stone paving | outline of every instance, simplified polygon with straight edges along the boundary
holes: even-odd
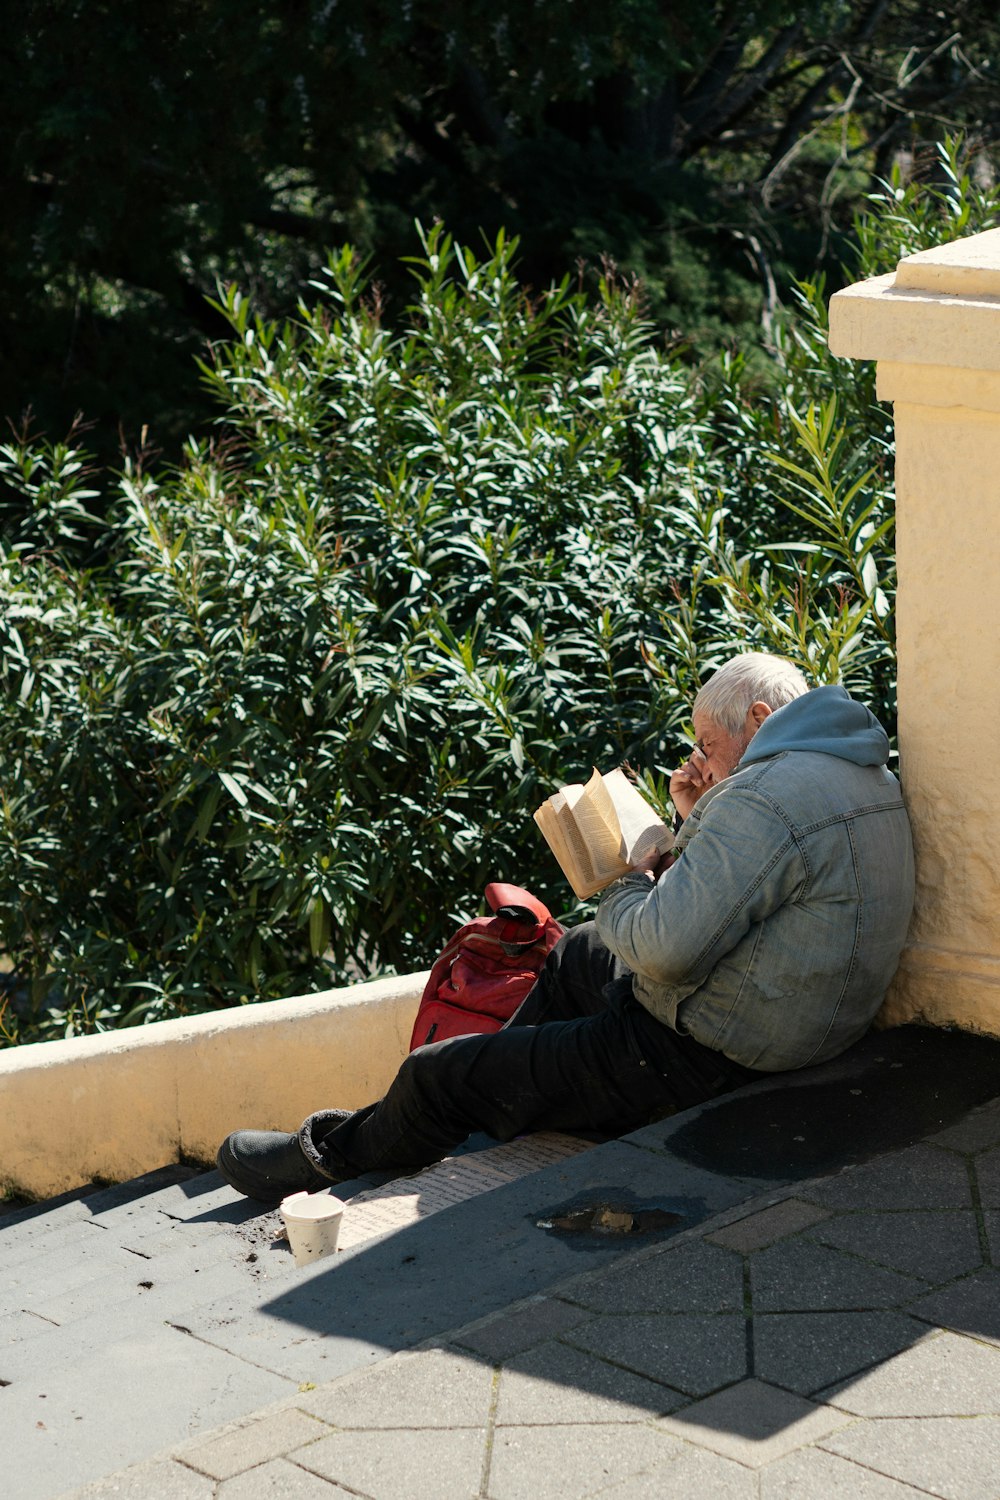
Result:
[[[1000,1492],[1000,1238],[1000,1099],[925,1140],[840,1173],[726,1206],[683,1234],[541,1284],[545,1291],[330,1381],[297,1381],[260,1367],[260,1410],[72,1493],[79,1500],[265,1500],[330,1500],[349,1496],[380,1500],[668,1500],[672,1497],[895,1500],[928,1494],[947,1500],[996,1500]],[[29,1316],[50,1317],[91,1303],[70,1269],[82,1243],[71,1213],[62,1232],[66,1271],[58,1278],[60,1247],[53,1245],[50,1300]],[[198,1367],[192,1340],[192,1366],[163,1371],[164,1380],[205,1381],[208,1416],[225,1418],[224,1393],[212,1388],[212,1370]],[[82,1316],[117,1318],[120,1308],[95,1306]],[[323,1282],[329,1299],[344,1266]],[[220,1353],[201,1341],[203,1356]]]

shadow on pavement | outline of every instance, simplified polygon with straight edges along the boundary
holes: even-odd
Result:
[[[332,1345],[390,1354],[486,1317],[480,1328],[455,1336],[469,1357],[536,1372],[542,1380],[663,1414],[689,1405],[688,1421],[719,1422],[746,1436],[780,1429],[810,1409],[801,1400],[864,1372],[944,1327],[1000,1343],[1000,1274],[991,1268],[992,1248],[1000,1255],[1000,1216],[983,1210],[1000,1205],[1000,1151],[984,1150],[992,1177],[977,1184],[974,1147],[921,1142],[1000,1093],[1000,1041],[911,1027],[872,1035],[833,1064],[754,1085],[474,1199],[306,1271],[257,1308],[275,1339],[256,1356],[269,1367],[301,1378],[301,1329]],[[780,1203],[718,1232],[711,1241],[675,1236],[774,1188],[782,1200],[797,1182],[804,1186],[792,1200],[804,1222],[753,1237],[752,1220],[783,1212]],[[651,1234],[552,1233],[553,1215],[600,1204],[658,1214]],[[717,1394],[748,1380],[765,1398],[727,1404]],[[594,1274],[554,1295],[539,1295],[583,1270]],[[237,1352],[222,1329],[199,1334]],[[535,1297],[525,1308],[504,1312],[512,1302]],[[809,1185],[850,1165],[854,1171]]]

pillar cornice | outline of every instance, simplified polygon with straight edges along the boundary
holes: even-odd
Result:
[[[837,355],[903,364],[1000,373],[1000,229],[914,254],[901,260],[895,272],[851,286],[833,295],[830,306],[830,349]]]

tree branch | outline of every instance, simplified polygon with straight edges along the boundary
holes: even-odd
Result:
[[[748,21],[733,35],[726,38],[707,61],[698,78],[682,97],[682,112],[690,127],[697,126],[705,115],[715,108],[720,97],[724,94],[744,52],[751,33],[751,26]]]
[[[700,119],[689,118],[692,128],[688,140],[688,149],[694,151],[707,140],[716,136],[721,128],[741,116],[761,93],[767,91],[775,74],[804,29],[804,20],[800,17],[783,28],[756,66],[731,88],[721,85],[716,94],[713,106],[704,110]]]

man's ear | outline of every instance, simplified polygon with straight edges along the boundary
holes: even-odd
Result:
[[[761,726],[765,719],[771,715],[772,710],[764,701],[757,701],[751,705],[747,717],[747,727],[751,734],[756,732]]]

